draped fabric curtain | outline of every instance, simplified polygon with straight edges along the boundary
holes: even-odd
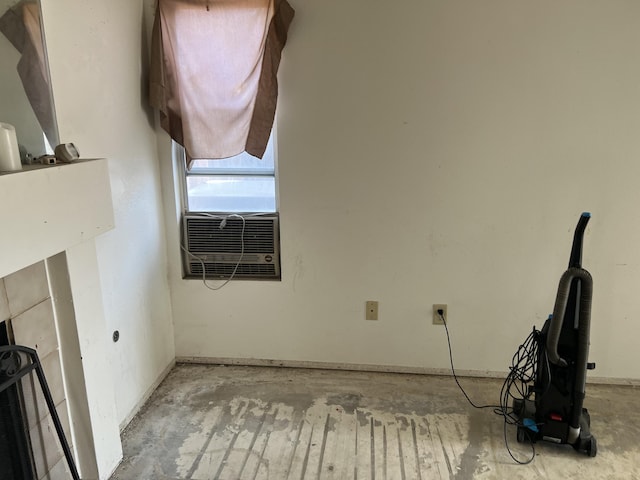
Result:
[[[173,139],[184,147],[189,160],[228,158],[244,151],[261,159],[264,154],[273,123],[277,97],[277,71],[294,11],[286,0],[159,0],[153,30],[150,88],[150,103],[160,111],[161,126]]]
[[[21,54],[17,69],[27,97],[38,121],[50,144],[55,146],[57,142],[57,129],[50,89],[48,72],[41,29],[40,9],[37,2],[24,0],[8,10],[0,18],[0,30]]]

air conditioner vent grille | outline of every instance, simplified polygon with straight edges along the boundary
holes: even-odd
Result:
[[[244,235],[243,234],[243,221],[239,218],[227,218],[225,228],[219,229],[222,219],[214,218],[187,218],[187,236],[189,241],[188,248],[190,252],[195,253],[215,252],[224,253],[240,253],[242,249],[242,240],[244,236],[244,253],[275,253],[273,227],[273,219],[265,219],[245,220]]]
[[[194,257],[200,258],[205,265],[205,278],[227,278],[232,274],[239,259],[241,259],[235,274],[234,278],[253,279],[280,279],[279,240],[279,219],[277,214],[254,216],[246,215],[244,219],[226,214],[213,214],[216,216],[208,216],[196,214],[186,214],[183,219],[184,248],[189,252],[183,254],[183,263],[186,277],[202,277],[202,263]]]
[[[275,265],[271,264],[239,264],[236,272],[236,276],[241,277],[249,276],[272,277],[276,275]],[[205,263],[206,278],[227,278],[232,275],[236,264],[217,264]],[[198,262],[192,262],[190,266],[192,274],[202,277],[202,265]]]

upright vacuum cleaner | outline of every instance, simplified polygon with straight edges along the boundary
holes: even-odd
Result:
[[[590,213],[582,213],[575,230],[568,268],[560,278],[553,314],[546,321],[541,331],[534,332],[537,345],[536,367],[533,382],[524,398],[514,398],[513,410],[517,418],[517,440],[536,442],[541,440],[558,444],[568,444],[594,458],[597,452],[597,443],[590,430],[590,415],[583,406],[587,370],[595,369],[595,364],[588,362],[592,289],[592,278],[589,272],[581,267],[584,231],[590,219]]]

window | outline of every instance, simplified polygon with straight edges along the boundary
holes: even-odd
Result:
[[[217,290],[233,279],[280,279],[279,218],[277,211],[277,184],[272,129],[277,97],[277,74],[281,53],[294,12],[286,0],[263,0],[210,2],[206,0],[159,0],[154,27],[150,84],[150,101],[160,112],[161,125],[174,140],[174,154],[184,167],[187,159],[195,159],[182,172],[184,206],[182,224],[183,273],[185,278],[201,278],[208,289]],[[225,280],[221,286],[213,287],[206,283],[207,278]]]
[[[183,169],[184,212],[182,220],[183,241],[181,246],[184,278],[200,279],[210,290],[218,290],[232,280],[280,280],[280,259],[279,220],[276,197],[276,165],[273,144],[273,135],[271,135],[263,158],[259,159],[244,153],[226,159],[194,160],[190,170]],[[186,165],[184,148],[174,142],[174,152],[180,165]],[[208,284],[207,279],[225,280],[222,285],[214,286]]]
[[[262,159],[258,159],[245,152],[227,159],[205,160],[195,160],[191,169],[185,172],[186,211],[195,212],[264,213],[273,213],[277,211],[276,192],[276,164],[275,160],[272,134]],[[183,154],[184,150],[180,148]]]

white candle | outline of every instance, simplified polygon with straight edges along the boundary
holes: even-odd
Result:
[[[0,123],[0,171],[14,171],[21,170],[22,166],[20,156],[15,127],[6,123]]]

